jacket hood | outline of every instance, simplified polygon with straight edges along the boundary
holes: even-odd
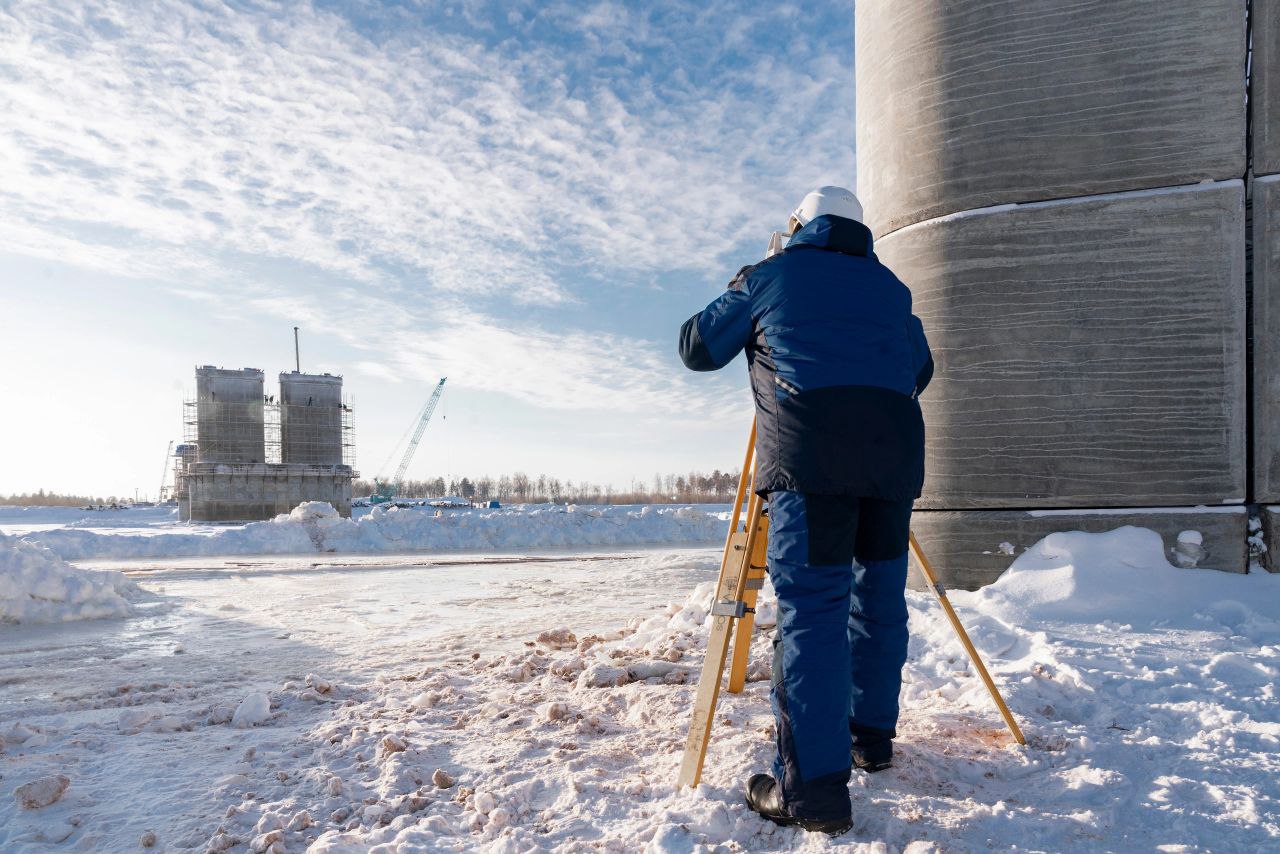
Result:
[[[869,229],[863,224],[854,220],[834,215],[823,215],[816,217],[794,234],[787,243],[788,249],[800,246],[810,246],[862,257],[872,257],[873,238]]]

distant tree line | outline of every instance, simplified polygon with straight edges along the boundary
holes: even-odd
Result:
[[[109,505],[115,503],[123,503],[131,500],[112,496],[106,498],[81,495],[73,495],[47,492],[41,488],[38,492],[13,494],[6,496],[0,496],[0,506],[68,506]]]
[[[610,503],[614,504],[667,503],[728,503],[733,500],[739,477],[738,472],[715,472],[656,475],[647,483],[635,479],[624,488],[584,481],[563,480],[541,474],[534,478],[520,471],[510,475],[453,478],[447,480],[442,477],[405,481],[400,491],[402,497],[429,498],[456,496],[475,501],[497,500],[504,503]],[[0,495],[0,506],[89,506],[131,503],[131,499],[114,496],[104,497],[55,493],[41,489],[36,492]],[[370,495],[374,490],[373,482],[364,479],[353,482],[353,495]]]
[[[654,503],[728,503],[733,501],[739,477],[738,473],[715,470],[709,474],[701,473],[655,475],[649,483],[634,480],[624,488],[584,481],[578,482],[540,475],[535,478],[519,471],[511,475],[452,478],[435,477],[423,480],[406,480],[399,491],[401,498],[431,498],[455,496],[474,501],[497,500],[504,503],[600,503],[623,504]],[[370,495],[374,489],[372,481],[358,480],[353,483],[353,495]]]

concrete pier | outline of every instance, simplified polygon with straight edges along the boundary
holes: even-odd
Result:
[[[1253,385],[1253,487],[1255,499],[1260,502],[1280,502],[1280,175],[1272,175],[1252,181],[1252,211]]]
[[[1254,0],[1253,5],[1253,51],[1251,96],[1252,226],[1252,353],[1253,497],[1257,502],[1280,503],[1280,0]],[[1273,570],[1280,543],[1269,539]],[[1266,518],[1274,518],[1274,512],[1268,511]]]
[[[856,75],[858,122],[859,193],[874,233],[884,234],[920,220],[986,206],[1239,178],[1245,173],[1245,0],[896,0],[856,4]]]
[[[197,463],[187,474],[188,490],[187,507],[181,509],[185,517],[195,521],[239,522],[270,519],[279,514],[288,513],[305,500],[329,502],[342,516],[350,516],[352,472],[348,466],[325,466],[270,464],[239,465],[208,463]]]
[[[176,494],[181,518],[194,521],[242,522],[268,519],[291,510],[304,501],[325,501],[343,516],[351,516],[351,483],[356,474],[346,457],[348,428],[342,396],[341,376],[281,373],[279,395],[264,396],[263,372],[256,369],[230,370],[205,366],[196,369],[197,394],[186,422],[191,433],[181,447],[185,452],[177,472]],[[279,425],[279,438],[268,441],[268,425]]]
[[[1219,569],[1242,573],[1247,565],[1248,510],[1242,506],[1222,507],[1152,508],[1086,510],[917,511],[912,518],[913,530],[934,567],[950,586],[972,590],[992,582],[1009,567],[1013,560],[1044,537],[1056,531],[1082,531],[1098,533],[1125,526],[1149,528],[1162,536],[1166,558],[1175,566]],[[1203,542],[1197,547],[1178,538],[1185,531],[1199,532]]]
[[[1157,506],[1243,502],[1246,492],[1244,186],[1239,180],[1154,193],[1124,193],[974,212],[908,226],[877,240],[876,253],[912,288],[915,309],[924,322],[937,365],[934,381],[921,399],[927,423],[927,483],[919,507],[933,509]]]

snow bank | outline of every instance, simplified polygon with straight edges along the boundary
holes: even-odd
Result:
[[[68,565],[48,550],[28,542],[0,535],[0,623],[51,623],[100,618],[127,616],[132,609],[126,598],[139,590],[120,573],[77,569]]]
[[[542,506],[481,510],[438,511],[434,508],[376,508],[358,519],[340,518],[329,504],[310,501],[270,521],[197,532],[165,530],[111,534],[69,527],[33,532],[29,537],[67,560],[110,558],[306,553],[311,552],[382,552],[528,549],[549,547],[663,544],[710,544],[723,540],[724,515],[687,506]]]
[[[1242,575],[1202,569],[1184,569],[1172,565],[1165,558],[1161,536],[1149,529],[1126,526],[1104,533],[1054,532],[1023,553],[997,581],[964,599],[966,605],[1019,626],[1041,621],[1092,623],[1111,621],[1133,625],[1180,625],[1195,628],[1207,619],[1232,621],[1257,640],[1267,635],[1280,637],[1280,578],[1261,574]]]

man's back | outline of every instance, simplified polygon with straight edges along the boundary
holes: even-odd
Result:
[[[893,499],[917,498],[923,481],[923,424],[915,397],[932,376],[932,362],[919,320],[911,314],[911,293],[871,252],[871,234],[862,224],[839,216],[819,216],[795,234],[783,253],[740,272],[726,293],[684,325],[680,349],[686,365],[698,371],[720,368],[746,347],[758,413],[759,491],[784,490]]]

